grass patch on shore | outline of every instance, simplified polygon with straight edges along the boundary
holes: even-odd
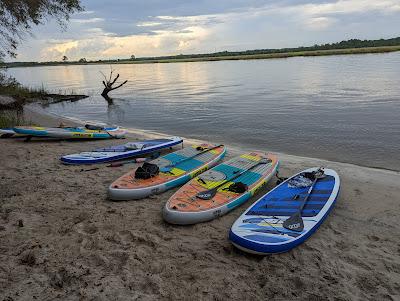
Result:
[[[8,76],[0,69],[0,98],[3,96],[12,97],[13,102],[8,101],[0,100],[0,109],[21,109],[23,105],[34,102],[38,102],[45,106],[55,103],[66,101],[74,102],[89,97],[86,95],[82,95],[76,94],[73,90],[69,93],[61,91],[57,93],[51,93],[45,89],[43,85],[39,88],[26,87],[20,84],[15,78]]]
[[[194,62],[209,61],[234,60],[244,60],[267,59],[276,59],[280,58],[301,57],[319,56],[340,55],[346,55],[363,54],[384,53],[391,52],[400,51],[400,46],[386,46],[382,47],[375,47],[357,48],[345,49],[325,50],[307,51],[303,51],[280,53],[260,54],[240,55],[208,57],[191,58],[175,59],[163,59],[126,61],[119,61],[111,62],[114,64],[135,64],[158,63]]]
[[[10,128],[15,126],[26,125],[29,123],[24,119],[23,111],[17,110],[0,110],[0,128]]]
[[[40,88],[31,88],[22,86],[19,82],[17,82],[15,78],[8,76],[4,73],[0,71],[0,95],[4,95],[14,97],[17,99],[38,98],[44,98],[48,93],[43,86]]]
[[[32,98],[42,98],[46,97],[49,93],[46,91],[44,87],[38,88],[31,88],[22,86],[18,84],[19,85],[11,86],[0,86],[0,95],[5,95],[10,96],[21,99]]]

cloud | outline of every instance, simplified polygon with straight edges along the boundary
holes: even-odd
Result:
[[[75,14],[78,15],[86,15],[95,13],[95,11],[91,10],[84,10],[86,11],[81,11]]]
[[[336,19],[327,17],[315,17],[307,20],[305,20],[305,23],[306,27],[312,30],[324,30],[336,23]]]
[[[59,60],[64,54],[71,60],[76,60],[82,57],[95,60],[102,58],[120,58],[129,57],[133,54],[137,56],[155,56],[167,54],[178,54],[186,50],[194,49],[200,45],[208,36],[209,32],[201,27],[192,26],[180,31],[158,30],[154,31],[155,35],[133,35],[121,37],[105,32],[100,28],[96,28],[86,29],[89,33],[86,37],[79,40],[46,40],[47,47],[44,47],[41,52],[41,60]]]
[[[325,3],[313,3],[301,1],[283,1],[279,4],[269,3],[260,7],[249,7],[245,10],[236,10],[222,13],[187,16],[167,15],[161,15],[153,17],[149,17],[153,21],[142,22],[137,26],[154,27],[175,30],[194,25],[206,27],[211,27],[220,23],[230,23],[240,21],[262,18],[267,18],[275,15],[279,15],[295,22],[302,24],[306,29],[315,30],[325,30],[336,24],[337,19],[333,16],[362,14],[375,12],[385,14],[395,13],[400,11],[400,0],[382,0],[378,1],[372,0],[338,0]],[[149,32],[153,30],[149,28]]]
[[[103,18],[91,18],[87,19],[72,19],[69,21],[76,23],[86,24],[102,22],[105,21]]]
[[[134,53],[137,57],[230,50],[239,50],[259,48],[293,47],[294,46],[337,41],[347,38],[374,38],[389,37],[397,34],[400,23],[400,0],[282,0],[278,2],[270,0],[199,0],[195,1],[172,0],[168,1],[152,0],[141,1],[117,0],[110,6],[106,0],[85,0],[84,4],[88,11],[77,14],[72,18],[67,31],[62,33],[54,26],[44,26],[38,31],[36,40],[30,44],[41,50],[30,51],[28,46],[23,48],[22,56],[25,60],[38,59],[46,60],[59,59],[63,54],[73,59],[84,57],[91,59],[127,57]],[[35,53],[40,53],[38,58]]]
[[[154,22],[148,21],[150,22],[140,22],[136,24],[136,26],[143,27],[152,27],[161,25],[164,23],[158,22]]]
[[[400,10],[400,4],[398,0],[381,0],[377,1],[373,0],[339,0],[334,2],[328,3],[312,4],[308,4],[300,6],[305,14],[314,15],[341,14],[363,13],[367,12],[376,11],[380,12],[387,13],[395,12]]]

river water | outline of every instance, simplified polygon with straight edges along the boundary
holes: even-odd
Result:
[[[128,79],[128,84],[110,93],[115,103],[110,106],[100,95],[102,88],[102,73],[109,74],[109,65],[94,65],[14,68],[7,71],[22,83],[32,87],[44,87],[55,92],[73,92],[88,94],[90,98],[73,103],[56,104],[46,108],[49,112],[86,120],[98,120],[129,127],[227,144],[246,149],[261,149],[299,155],[353,163],[360,165],[400,170],[400,52],[385,54],[375,54],[258,60],[155,64],[124,64],[112,66],[123,80]]]

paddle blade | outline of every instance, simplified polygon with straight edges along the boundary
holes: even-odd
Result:
[[[198,198],[205,200],[209,200],[213,198],[216,194],[217,193],[217,189],[209,189],[211,190],[203,191],[204,192],[200,192],[195,196]]]
[[[293,215],[283,222],[283,227],[289,230],[298,232],[302,232],[304,228],[304,225],[303,220],[300,214],[301,213],[297,213]]]

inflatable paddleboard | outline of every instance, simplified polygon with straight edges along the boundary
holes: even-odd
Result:
[[[125,136],[126,131],[121,129],[118,127],[101,127],[101,129],[90,129],[83,127],[73,127],[51,128],[46,127],[26,126],[19,126],[12,129],[19,134],[35,137],[46,137],[50,138],[71,139],[99,139],[122,138]]]
[[[163,212],[163,217],[167,222],[175,224],[191,224],[208,221],[225,214],[245,202],[270,180],[276,173],[279,163],[278,159],[275,155],[262,152],[251,152],[234,158],[217,166],[206,172],[198,176],[185,185],[172,196],[165,205]],[[216,194],[212,197],[207,193],[200,198],[199,192],[206,192],[212,190]]]
[[[289,230],[283,227],[283,222],[298,211],[313,182],[304,178],[307,173],[315,172],[318,168],[311,168],[301,172],[289,179],[285,181],[263,196],[244,212],[235,222],[231,228],[229,236],[230,240],[237,248],[250,253],[262,254],[286,252],[302,243],[318,229],[333,207],[338,196],[340,185],[340,180],[338,175],[334,170],[328,169],[323,169],[325,177],[317,180],[306,203],[301,213],[304,225],[304,229],[301,232]]]
[[[0,128],[0,138],[4,138],[19,137],[24,137],[27,135],[22,135],[18,134],[11,128]]]
[[[155,151],[164,149],[182,143],[183,139],[179,137],[171,137],[169,138],[147,140],[131,142],[121,145],[104,148],[100,148],[90,152],[85,152],[63,156],[60,160],[66,164],[88,164],[108,162],[125,159],[137,156],[151,153]]]
[[[137,169],[132,170],[118,179],[109,186],[108,193],[109,198],[113,200],[127,200],[144,198],[150,195],[161,193],[169,189],[182,185],[199,174],[216,165],[224,156],[226,152],[226,148],[222,145],[218,146],[210,144],[202,144],[198,145],[193,145],[158,158],[148,163],[156,165],[161,169],[159,173],[151,178],[145,179],[140,179],[135,177]],[[169,171],[165,172],[161,171],[165,167],[173,166]]]

